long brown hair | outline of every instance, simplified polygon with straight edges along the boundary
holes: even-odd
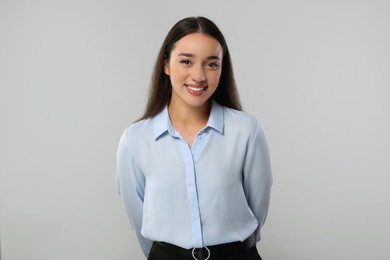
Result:
[[[152,76],[151,84],[150,88],[148,102],[144,114],[140,120],[155,116],[157,114],[170,102],[172,92],[172,88],[169,76],[164,73],[164,61],[170,58],[170,55],[175,43],[183,37],[191,33],[200,32],[208,35],[216,39],[220,44],[223,50],[222,67],[220,80],[217,88],[211,98],[220,104],[224,106],[238,110],[242,110],[242,108],[236,86],[233,71],[229,50],[223,35],[216,25],[210,20],[204,17],[189,17],[181,20],[176,23],[169,32],[166,37],[159,52]]]

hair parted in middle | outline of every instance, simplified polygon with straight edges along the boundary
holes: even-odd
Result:
[[[140,120],[152,117],[161,112],[170,101],[172,93],[172,88],[169,76],[164,73],[164,62],[170,59],[170,55],[175,43],[185,36],[190,34],[199,32],[210,36],[216,39],[223,49],[222,66],[221,75],[217,89],[211,97],[213,99],[221,105],[238,110],[242,110],[242,108],[235,82],[231,59],[227,44],[223,35],[216,25],[210,20],[204,17],[188,17],[177,22],[168,33],[163,43],[158,55],[152,76],[148,102],[144,114]]]

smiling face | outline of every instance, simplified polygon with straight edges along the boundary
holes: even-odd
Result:
[[[218,41],[210,36],[200,33],[193,33],[185,36],[175,43],[169,58],[164,65],[164,71],[170,78],[172,86],[172,93],[170,105],[177,107],[185,106],[196,107],[202,107],[207,105],[210,98],[217,88],[221,74],[223,50]]]

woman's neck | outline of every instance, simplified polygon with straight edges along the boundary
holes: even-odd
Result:
[[[200,107],[183,106],[179,106],[173,103],[169,104],[168,109],[170,119],[174,127],[186,141],[190,147],[191,147],[198,132],[206,126],[209,116],[211,108],[211,103],[210,101]]]
[[[205,126],[208,120],[211,108],[211,101],[209,101],[200,107],[195,107],[187,105],[180,105],[176,103],[169,103],[168,110],[171,121],[174,125],[178,125],[190,127],[193,126],[197,126],[201,125]]]

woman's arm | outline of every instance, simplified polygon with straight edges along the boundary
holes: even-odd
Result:
[[[248,151],[246,157],[243,171],[244,183],[244,188],[248,203],[259,224],[256,234],[257,241],[260,241],[260,230],[266,219],[270,201],[270,193],[273,180],[272,179],[270,159],[268,147],[264,134],[259,123],[257,122],[256,132],[251,142],[248,147]]]
[[[147,257],[150,251],[153,242],[143,237],[141,233],[143,214],[143,204],[145,184],[145,178],[141,171],[137,166],[135,158],[136,151],[130,147],[127,137],[129,127],[123,134],[119,143],[117,155],[117,174],[116,178],[117,184],[117,189],[125,208],[128,218],[133,230],[135,231],[137,238],[145,256]]]

